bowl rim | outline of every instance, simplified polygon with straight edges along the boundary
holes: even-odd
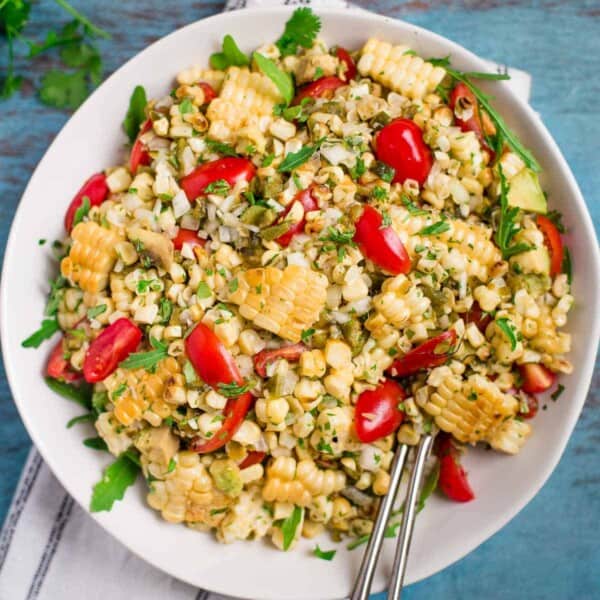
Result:
[[[108,518],[89,511],[86,498],[73,491],[70,476],[63,469],[60,461],[53,458],[42,437],[38,435],[37,426],[29,416],[26,400],[14,394],[15,383],[21,376],[16,363],[12,361],[6,335],[9,316],[9,287],[6,277],[8,265],[14,261],[17,233],[15,226],[23,209],[22,199],[27,196],[40,167],[55,146],[60,143],[65,130],[75,115],[94,99],[101,89],[119,75],[124,68],[137,61],[150,49],[155,50],[183,32],[195,28],[201,23],[205,26],[213,22],[216,27],[231,20],[242,19],[246,16],[281,17],[291,13],[293,6],[248,8],[218,13],[195,21],[173,31],[145,47],[116,69],[67,120],[46,150],[31,175],[14,215],[5,249],[0,286],[0,339],[7,379],[18,412],[32,441],[59,482],[86,512],[90,516],[130,551],[158,569],[193,586],[199,586],[194,580],[181,573],[173,574],[157,561],[145,556],[130,545]],[[540,490],[555,469],[571,436],[584,404],[594,368],[594,360],[590,359],[578,371],[577,391],[574,395],[577,402],[576,410],[571,411],[569,421],[563,426],[561,439],[549,449],[545,468],[537,470],[527,493],[521,495],[519,501],[499,513],[490,526],[479,528],[474,542],[448,560],[433,563],[407,582],[411,584],[424,579],[453,564],[471,552],[500,530],[522,510]],[[559,162],[564,176],[577,204],[583,209],[580,225],[593,240],[597,236],[587,206],[572,172],[556,143],[536,112],[503,81],[494,83],[502,86],[506,95],[524,111],[526,121],[531,122],[552,157]],[[439,34],[411,23],[358,8],[316,7],[315,13],[330,18],[352,14],[359,19],[376,23],[397,24],[401,35],[403,27],[444,45],[462,61],[470,62],[482,71],[489,71],[489,67],[480,57],[461,45]],[[594,248],[590,248],[592,265],[600,276],[600,250],[597,243]],[[597,313],[589,329],[591,340],[600,338],[600,317]],[[209,591],[234,597],[225,585],[217,586],[212,585]],[[265,595],[263,600],[274,600],[277,596]]]

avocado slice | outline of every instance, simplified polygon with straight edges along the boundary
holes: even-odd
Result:
[[[540,184],[537,174],[525,167],[513,177],[509,183],[509,189],[507,199],[509,205],[533,212],[542,214],[546,214],[547,210],[547,201]]]

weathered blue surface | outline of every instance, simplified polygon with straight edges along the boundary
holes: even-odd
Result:
[[[532,102],[559,143],[587,199],[598,232],[600,228],[600,204],[597,199],[600,180],[598,153],[600,134],[600,77],[600,0],[527,2],[518,0],[375,0],[359,2],[362,6],[416,23],[453,39],[482,56],[529,70],[534,79]],[[541,492],[507,527],[458,564],[406,591],[407,600],[429,599],[496,600],[508,598],[532,600],[540,599],[585,600],[600,597],[600,544],[597,537],[600,514],[600,376],[597,369],[592,391],[562,462]],[[25,94],[0,105],[0,246],[2,255],[12,216],[30,174],[54,136],[70,115],[43,106],[35,99],[30,82],[25,84]],[[221,1],[143,0],[124,2],[101,0],[73,0],[94,21],[114,34],[111,42],[99,41],[108,73],[156,39],[190,22],[221,10]],[[0,522],[4,517],[30,443],[12,402],[3,369],[0,364],[0,489]],[[41,0],[34,8],[29,32],[45,33],[47,28],[64,24],[63,12],[49,0]],[[19,65],[30,80],[38,80],[47,59],[41,59],[34,67]]]

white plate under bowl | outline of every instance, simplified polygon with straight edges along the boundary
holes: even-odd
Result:
[[[196,22],[151,45],[111,76],[73,116],[53,142],[31,178],[14,219],[5,256],[0,304],[2,346],[7,374],[20,414],[34,443],[65,488],[85,508],[89,504],[91,488],[109,457],[82,447],[82,440],[91,433],[83,425],[67,431],[64,423],[79,412],[74,405],[54,395],[46,387],[41,376],[51,344],[47,343],[38,351],[22,348],[20,342],[38,327],[44,308],[51,269],[47,247],[38,248],[37,239],[59,239],[63,234],[63,216],[68,203],[83,181],[92,173],[124,159],[124,137],[119,129],[134,85],[143,83],[152,98],[169,92],[175,73],[194,64],[204,64],[226,33],[231,33],[246,52],[279,36],[290,9],[265,9],[226,13]],[[464,506],[433,497],[418,520],[407,575],[408,583],[425,578],[467,554],[505,525],[538,491],[557,464],[581,410],[589,386],[599,333],[599,255],[593,227],[577,184],[557,146],[536,115],[502,83],[492,83],[496,105],[544,167],[543,181],[552,207],[562,210],[570,233],[565,237],[573,255],[575,307],[568,322],[573,337],[572,361],[576,368],[574,376],[565,378],[566,389],[559,401],[534,419],[534,434],[518,458],[485,452],[468,452],[466,463],[478,499]],[[266,543],[242,542],[226,546],[217,544],[212,536],[161,521],[145,504],[142,481],[109,513],[93,514],[93,518],[131,550],[165,572],[202,588],[238,597],[269,600],[326,600],[347,597],[360,561],[362,549],[348,552],[342,543],[333,562],[317,560],[310,553],[315,541],[303,541],[295,552],[281,553]],[[370,35],[409,46],[425,57],[452,55],[453,64],[465,70],[485,70],[483,62],[465,49],[435,34],[412,25],[366,13],[331,9],[318,11],[323,21],[323,38],[329,43],[358,49]],[[384,590],[393,555],[393,542],[388,540],[372,590]],[[321,546],[332,548],[328,539]]]

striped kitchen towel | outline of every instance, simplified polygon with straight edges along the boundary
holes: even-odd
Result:
[[[65,491],[45,464],[34,447],[30,453],[0,535],[0,600],[227,600],[221,596],[194,588],[161,572],[134,555],[102,529]],[[349,5],[341,0],[235,0],[231,0],[225,8],[266,7],[280,4],[320,7]],[[530,75],[510,68],[512,87],[525,99],[529,99]],[[504,69],[504,67],[492,64],[493,68]]]

